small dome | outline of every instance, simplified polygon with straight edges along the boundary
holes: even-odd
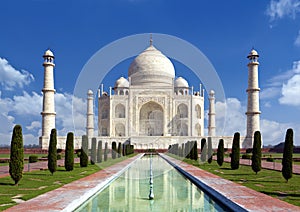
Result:
[[[128,71],[128,75],[131,79],[131,85],[142,85],[146,84],[157,85],[164,85],[171,86],[174,78],[175,78],[175,70],[173,65],[171,61],[163,54],[152,45],[151,45],[146,49],[134,59],[130,66]]]
[[[54,56],[53,52],[49,49],[45,51],[44,56],[47,56],[54,57]]]
[[[87,93],[89,95],[93,95],[93,91],[89,89]]]
[[[209,94],[210,96],[214,96],[215,95],[215,91],[214,90],[210,90]]]
[[[247,57],[248,58],[253,57],[254,56],[259,57],[258,52],[256,50],[252,49]]]
[[[174,87],[181,87],[188,88],[189,87],[188,83],[184,78],[180,77],[179,77],[175,80],[174,85]]]
[[[117,88],[120,87],[124,87],[128,88],[129,87],[129,83],[128,80],[123,77],[121,77],[115,82],[115,86],[113,87]]]

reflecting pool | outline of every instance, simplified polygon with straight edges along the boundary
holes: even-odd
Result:
[[[75,211],[127,211],[131,212],[136,211],[140,212],[143,211],[226,211],[223,207],[215,202],[207,195],[188,180],[162,158],[158,156],[145,156],[137,160],[137,161],[119,177],[104,189],[96,194]],[[150,162],[152,159],[153,171],[153,183],[154,199],[149,201],[149,196],[150,186],[149,182],[150,174]]]

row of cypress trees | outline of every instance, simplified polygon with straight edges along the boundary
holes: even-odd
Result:
[[[181,146],[180,148],[178,144],[169,145],[168,152],[175,155],[182,157],[188,158],[194,160],[198,160],[198,154],[197,141],[189,141],[185,143],[182,143]]]

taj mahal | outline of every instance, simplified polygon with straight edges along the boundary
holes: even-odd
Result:
[[[176,75],[176,71],[171,60],[155,47],[150,38],[150,45],[132,61],[128,69],[128,76],[119,78],[108,91],[104,91],[102,83],[97,91],[87,90],[86,133],[89,139],[95,138],[107,143],[110,148],[112,141],[124,143],[128,142],[133,145],[135,149],[167,149],[169,145],[191,141],[197,141],[199,146],[201,139],[211,137],[214,149],[218,146],[219,139],[223,138],[225,148],[231,148],[233,135],[216,135],[216,127],[215,94],[214,90],[206,91],[200,86],[200,90],[194,90],[194,86],[190,85],[187,79]],[[259,90],[258,79],[258,54],[253,48],[247,57],[249,61],[248,66],[248,87],[246,91],[248,95],[248,102],[246,114],[248,120],[245,124],[247,134],[241,136],[241,148],[251,148],[254,132],[260,130]],[[41,149],[48,149],[51,129],[55,128],[55,105],[54,96],[55,92],[54,83],[54,54],[49,49],[43,54],[44,77],[42,118],[42,134],[39,140]],[[204,109],[205,93],[207,93],[209,101],[207,135],[204,129]],[[66,136],[58,136],[57,141],[57,148],[65,149]],[[74,148],[77,149],[81,147],[81,135],[75,135]],[[95,99],[98,103],[98,111],[97,118],[94,117]],[[99,120],[96,127],[94,120]],[[98,134],[94,135],[97,128]]]

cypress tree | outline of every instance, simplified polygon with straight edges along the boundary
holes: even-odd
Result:
[[[222,165],[224,161],[224,141],[225,140],[221,139],[219,141],[217,153],[217,162],[219,166],[223,166]]]
[[[194,141],[194,152],[193,150],[194,154],[193,152],[194,160],[196,160],[197,162],[198,158],[198,152],[197,141]]]
[[[233,169],[234,170],[239,168],[240,151],[240,133],[236,132],[234,135],[232,146],[231,161],[231,169]]]
[[[292,177],[293,171],[292,163],[293,161],[293,129],[289,128],[286,133],[285,141],[284,146],[283,156],[282,163],[282,173],[283,177],[286,179],[286,183]]]
[[[207,139],[203,138],[201,140],[201,161],[204,162],[206,161],[207,151],[207,147],[206,140]]]
[[[66,145],[65,152],[65,167],[66,171],[72,171],[74,167],[74,134],[71,132],[70,131],[67,135]]]
[[[114,140],[112,143],[112,152],[111,150],[112,159],[115,159],[116,158],[116,154],[117,150],[116,147],[116,143]]]
[[[81,154],[80,155],[80,166],[83,167],[87,167],[88,165],[88,137],[85,135],[83,135],[82,138]]]
[[[102,161],[102,141],[100,140],[99,139],[98,144],[97,159],[97,163],[101,163]]]
[[[91,161],[90,161],[92,165],[94,165],[96,161],[97,147],[96,148],[97,143],[96,138],[92,138],[91,151]]]
[[[118,144],[118,152],[117,150],[118,154],[118,158],[120,158],[122,153],[122,145],[120,141]]]
[[[185,146],[183,142],[181,145],[181,157],[185,157]]]
[[[21,180],[24,166],[24,149],[23,144],[22,127],[19,125],[15,125],[15,128],[14,126],[13,131],[11,143],[10,157],[9,168],[9,172],[12,179],[14,180],[16,186],[17,184],[18,186],[18,182]]]
[[[105,145],[104,154],[104,161],[107,161],[108,151],[108,144],[106,141]]]
[[[213,152],[212,145],[212,138],[210,137],[208,137],[208,153],[207,151],[208,157],[208,163],[212,163]]]
[[[259,131],[256,131],[254,134],[254,139],[252,155],[252,170],[257,174],[261,169],[261,159],[262,155],[261,150],[261,135]]]
[[[51,131],[49,144],[48,153],[48,168],[52,175],[53,175],[54,171],[55,173],[57,169],[57,134],[56,129],[52,129]]]

